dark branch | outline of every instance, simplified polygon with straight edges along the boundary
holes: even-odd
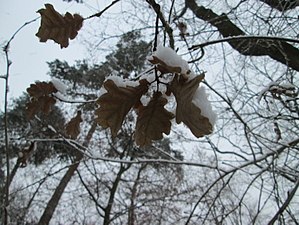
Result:
[[[295,7],[299,6],[299,2],[296,0],[259,0],[265,3],[271,7],[276,9],[282,12],[292,9],[297,8]]]
[[[232,40],[227,42],[236,50],[241,54],[248,56],[268,56],[275,60],[284,64],[288,66],[297,71],[299,71],[299,50],[292,45],[284,41],[272,40],[264,40],[247,39],[243,40]],[[218,29],[218,30],[223,37],[241,36],[245,36],[247,34],[237,26],[224,14],[219,15],[215,13],[211,10],[199,5],[193,0],[186,0],[186,5],[195,15],[198,18],[205,21]]]
[[[173,31],[172,29],[164,17],[164,16],[160,9],[161,9],[160,5],[155,2],[155,0],[147,0],[147,1],[152,7],[158,16],[169,38],[169,44],[172,49],[174,49],[174,44]]]

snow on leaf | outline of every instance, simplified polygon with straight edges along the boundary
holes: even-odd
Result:
[[[201,109],[196,106],[192,101],[196,91],[199,87],[199,83],[204,79],[204,74],[202,74],[191,80],[187,80],[182,77],[175,76],[169,87],[169,89],[174,95],[177,102],[176,115],[176,121],[178,124],[182,122],[187,126],[196,137],[204,137],[202,136],[212,133],[213,127],[208,118],[202,115]]]
[[[165,47],[161,45],[158,45],[157,49],[149,60],[151,62],[154,64],[158,64],[158,68],[162,73],[165,72],[169,73],[167,72],[179,73],[183,75],[187,75],[190,73],[190,69],[188,64],[187,61],[183,60],[181,56],[180,56],[172,49],[168,47]]]
[[[132,107],[138,106],[140,104],[140,100],[141,96],[147,92],[148,88],[148,82],[145,80],[140,80],[140,84],[138,86],[134,87],[129,86],[125,87],[118,87],[112,80],[108,80],[104,82],[104,87],[108,92],[102,95],[98,98],[97,103],[101,106],[96,110],[97,120],[98,124],[105,128],[110,128],[112,136],[115,137],[121,126],[125,117]]]
[[[201,113],[203,116],[208,118],[213,127],[216,121],[217,117],[217,116],[215,112],[213,110],[205,90],[205,87],[203,86],[199,86],[195,93],[192,101],[197,107],[201,109]]]
[[[37,10],[41,15],[41,25],[39,28],[38,33],[35,35],[40,38],[40,42],[45,42],[50,39],[54,41],[59,44],[60,44],[61,48],[67,47],[69,44],[69,39],[73,39],[77,36],[78,32],[82,27],[83,19],[80,15],[76,14],[73,15],[67,12],[64,16],[57,12],[51,4],[45,4],[45,9]]]
[[[156,92],[153,97],[147,106],[139,108],[135,134],[135,141],[137,145],[142,146],[149,145],[152,140],[158,140],[163,138],[163,133],[168,134],[170,133],[171,124],[170,120],[174,118],[174,115],[165,109],[164,106],[167,102],[167,99],[162,97],[161,92]]]
[[[29,88],[27,88],[27,91],[31,98],[30,97],[30,102],[27,103],[26,108],[27,118],[31,119],[39,112],[44,112],[42,113],[48,114],[51,110],[56,101],[53,97],[52,94],[57,92],[57,90],[53,85],[52,83],[42,82],[36,82],[35,84],[31,84]]]
[[[81,111],[78,111],[76,116],[73,118],[66,124],[65,129],[67,135],[72,139],[76,139],[80,133],[80,123],[83,121],[81,115],[82,114]]]
[[[63,94],[65,94],[68,88],[65,84],[58,79],[52,78],[51,82],[53,85],[57,90],[59,92]]]
[[[168,73],[180,73],[181,71],[181,67],[176,66],[172,66],[168,65],[163,61],[157,57],[156,56],[152,56],[152,57],[153,58],[148,60],[153,64],[157,65],[157,69],[163,74]]]

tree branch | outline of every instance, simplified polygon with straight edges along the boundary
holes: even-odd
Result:
[[[232,40],[228,41],[232,48],[236,50],[241,54],[247,56],[268,56],[277,61],[297,71],[299,71],[299,49],[288,43],[284,41],[264,40],[246,39],[244,40]],[[218,29],[219,33],[224,37],[240,36],[244,36],[247,34],[237,26],[228,18],[226,14],[219,15],[215,13],[211,10],[199,5],[193,0],[186,0],[186,5],[194,14],[198,18],[205,21]]]
[[[265,3],[271,7],[276,9],[282,12],[296,8],[298,5],[299,7],[299,2],[295,0],[259,0]]]
[[[268,224],[269,225],[273,225],[280,215],[282,215],[284,211],[289,205],[291,201],[295,195],[298,189],[299,185],[299,178],[298,178],[294,187],[291,191],[288,192],[288,196],[284,203],[283,204],[279,209],[278,211],[270,221]]]
[[[169,44],[172,49],[174,49],[174,45],[173,30],[169,25],[160,9],[161,8],[160,5],[155,2],[155,0],[147,0],[147,1],[152,7],[156,13],[159,17],[160,21],[161,21],[163,26],[165,30],[168,35],[169,39]]]
[[[113,3],[112,1],[110,5],[109,5],[101,11],[88,17],[83,20],[85,20],[95,17],[99,17],[106,11],[115,4],[121,0],[114,0]]]

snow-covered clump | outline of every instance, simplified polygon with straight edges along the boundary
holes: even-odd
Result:
[[[295,85],[288,82],[284,82],[286,83],[281,83],[280,86],[285,89],[292,90],[292,89],[296,89],[296,86]]]
[[[158,45],[156,50],[149,59],[149,61],[154,61],[154,57],[158,57],[157,58],[168,66],[173,67],[177,67],[181,68],[181,70],[180,74],[184,75],[184,78],[187,78],[189,81],[195,79],[197,76],[190,68],[187,61],[185,60],[180,56],[172,49],[168,47],[165,47],[161,45]],[[212,107],[207,97],[206,93],[205,88],[199,85],[199,86],[194,95],[192,101],[201,111],[201,115],[209,119],[209,123],[210,122],[213,127],[214,125],[217,117],[216,113],[212,110]]]
[[[122,77],[116,75],[112,75],[106,78],[108,79],[105,80],[112,80],[115,84],[116,86],[120,87],[124,87],[128,86],[135,87],[139,85],[139,82],[133,81],[131,81],[127,79],[123,79]]]
[[[201,110],[201,113],[205,118],[206,116],[213,127],[215,123],[217,118],[217,114],[212,110],[212,107],[207,97],[207,95],[204,87],[203,86],[199,86],[194,95],[192,102]]]
[[[68,88],[65,84],[60,81],[60,80],[53,78],[51,81],[51,82],[54,86],[60,93],[65,94]]]
[[[269,89],[273,86],[278,85],[278,83],[276,82],[270,82],[267,86],[260,91],[257,98],[258,98],[258,102],[260,102],[261,99],[265,93],[269,91]]]
[[[284,93],[286,95],[290,97],[297,94],[296,93],[297,87],[294,85],[288,82],[281,83],[277,82],[270,82],[267,86],[260,91],[258,95],[258,102],[260,102],[262,97],[264,96],[266,92]]]
[[[152,56],[154,56],[158,58],[169,66],[176,67],[180,67],[181,69],[181,73],[184,74],[188,74],[190,73],[190,69],[188,63],[171,48],[162,46],[163,45],[159,45],[158,44],[157,49],[153,54]]]
[[[126,79],[124,79],[121,77],[116,75],[112,75],[108,77],[107,77],[105,81],[110,80],[112,80],[115,84],[116,86],[121,87],[126,87],[128,86],[135,87],[139,85],[139,82],[135,81],[131,81]],[[108,92],[107,91],[104,87],[104,85],[100,88],[99,93],[99,97],[104,94]]]

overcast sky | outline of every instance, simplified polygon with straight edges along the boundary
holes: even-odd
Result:
[[[52,41],[45,43],[41,43],[35,35],[40,24],[40,18],[37,21],[27,26],[20,31],[11,44],[9,53],[9,57],[12,62],[10,70],[9,85],[10,90],[9,95],[10,99],[21,95],[31,83],[37,80],[49,80],[49,77],[45,75],[48,71],[47,61],[52,61],[57,58],[61,60],[66,60],[71,63],[78,59],[82,59],[87,55],[85,47],[80,42],[80,36],[83,32],[79,32],[78,38],[71,41],[68,48],[60,49],[60,46]],[[107,5],[110,1],[85,0],[85,4],[79,4],[74,1],[73,3],[67,3],[60,0],[37,1],[33,0],[24,1],[16,0],[11,0],[7,1],[0,1],[0,25],[1,29],[0,38],[1,49],[0,60],[0,75],[6,74],[6,60],[2,48],[9,38],[13,35],[15,31],[25,23],[39,16],[36,12],[38,9],[43,8],[45,3],[53,4],[56,10],[63,14],[67,11],[71,13],[79,13],[84,17],[93,14]],[[4,94],[4,80],[0,79],[0,108],[3,112]]]

